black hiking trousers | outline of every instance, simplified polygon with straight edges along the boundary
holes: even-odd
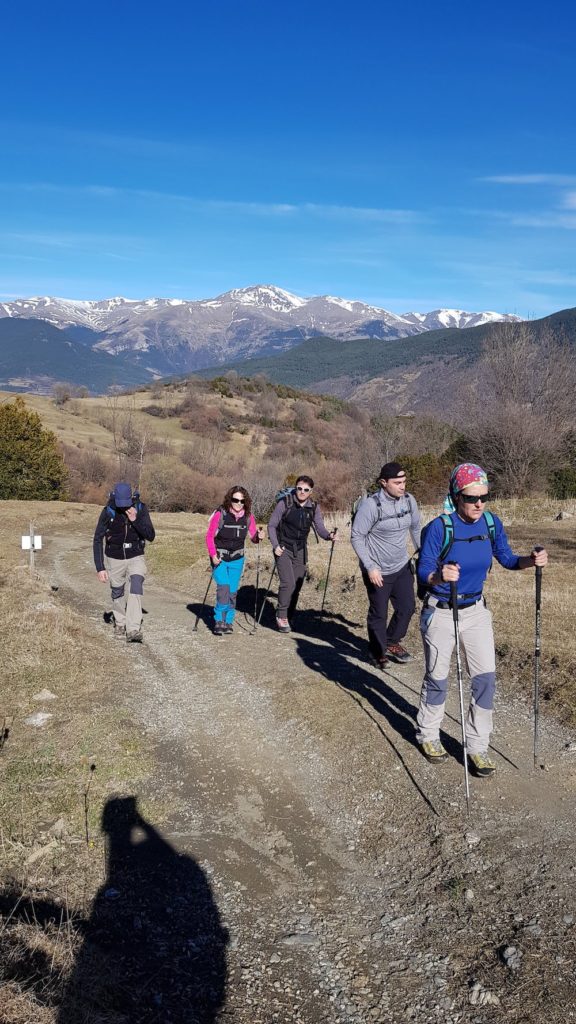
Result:
[[[403,568],[393,574],[383,575],[383,585],[379,588],[371,582],[366,571],[362,569],[362,574],[369,598],[369,608],[367,616],[367,624],[370,653],[377,660],[384,656],[388,645],[400,642],[406,634],[411,619],[415,611],[414,580],[408,562]],[[393,604],[393,615],[387,625],[389,603]]]

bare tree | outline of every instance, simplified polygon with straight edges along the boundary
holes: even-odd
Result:
[[[273,507],[275,496],[284,483],[285,477],[284,469],[275,462],[265,458],[258,467],[244,472],[242,483],[247,489],[251,496],[253,513],[258,520],[266,517]]]
[[[576,369],[573,350],[549,331],[543,331],[536,337],[526,324],[506,324],[491,333],[485,343],[476,382],[468,388],[462,407],[463,419],[469,439],[471,452],[489,471],[501,493],[521,495],[544,484],[549,473],[561,462],[567,439],[576,424],[576,414],[573,397],[576,391]]]
[[[52,394],[53,401],[56,406],[62,406],[70,400],[72,392],[71,386],[68,383],[58,382],[53,385]]]

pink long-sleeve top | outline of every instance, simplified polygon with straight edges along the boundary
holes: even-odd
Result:
[[[217,554],[215,542],[215,537],[217,533],[221,514],[221,509],[216,509],[210,518],[206,535],[206,543],[209,554],[211,558],[216,557]],[[248,533],[251,539],[254,543],[258,543],[258,535],[257,526],[253,515],[251,514],[248,521]],[[244,516],[244,509],[237,513],[234,509],[230,509],[231,514],[238,520]]]

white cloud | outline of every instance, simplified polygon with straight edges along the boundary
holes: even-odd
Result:
[[[558,228],[566,230],[576,230],[576,212],[574,215],[557,213],[538,213],[536,214],[508,214],[508,220],[511,226],[539,229]]]
[[[481,181],[498,184],[519,185],[550,185],[563,187],[576,185],[576,175],[569,175],[550,173],[534,173],[528,174],[498,175],[483,177],[477,180]]]
[[[180,204],[198,212],[234,212],[240,214],[266,217],[308,215],[325,219],[399,224],[416,223],[426,220],[424,215],[409,209],[395,209],[332,204],[251,201],[247,200],[213,199],[147,189],[127,188],[94,184],[78,185],[64,185],[45,182],[25,183],[0,183],[0,190],[60,194],[64,196],[82,195],[102,200],[137,199]]]

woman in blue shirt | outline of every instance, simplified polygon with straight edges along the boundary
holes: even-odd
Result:
[[[487,475],[481,467],[468,462],[456,467],[451,475],[446,510],[450,515],[453,538],[445,557],[441,558],[447,528],[441,516],[435,519],[424,532],[418,567],[418,580],[428,591],[422,610],[420,627],[423,639],[426,667],[417,719],[417,741],[424,756],[432,763],[438,763],[448,756],[440,740],[440,728],[444,717],[450,661],[455,642],[453,616],[450,603],[450,583],[458,582],[458,608],[460,639],[471,681],[471,698],[465,725],[470,766],[477,776],[490,776],[496,768],[488,753],[492,723],[495,682],[495,655],[491,613],[486,606],[482,591],[493,557],[506,569],[517,570],[547,565],[548,557],[545,550],[533,550],[529,556],[513,554],[500,519],[494,515],[488,522],[484,512],[489,495]]]

